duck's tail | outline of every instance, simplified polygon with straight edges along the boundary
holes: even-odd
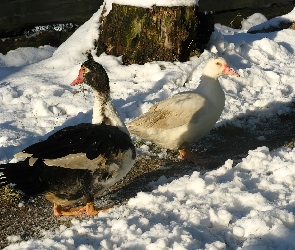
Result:
[[[16,163],[12,163],[4,164],[0,165],[0,186],[7,185],[11,183],[13,187],[21,191],[28,196],[33,196],[41,193],[46,190],[48,184],[43,182],[39,177],[40,169],[36,166],[30,166],[27,158],[25,161],[21,161]]]

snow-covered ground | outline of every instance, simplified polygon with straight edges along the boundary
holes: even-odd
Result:
[[[97,216],[80,222],[73,218],[71,228],[62,227],[55,232],[47,232],[44,239],[10,244],[6,249],[145,249],[153,250],[158,249],[281,249],[295,249],[295,149],[280,148],[272,152],[266,147],[261,147],[252,151],[239,163],[235,165],[231,159],[226,160],[222,166],[216,166],[217,170],[209,171],[203,174],[197,172],[169,182],[167,178],[163,177],[153,184],[155,189],[149,193],[140,192],[126,204],[101,213]],[[243,115],[249,115],[249,129],[255,129],[255,122],[264,117],[283,114],[291,111],[291,105],[294,100],[295,76],[295,31],[290,29],[269,33],[248,34],[246,29],[236,30],[216,23],[208,48],[199,58],[195,57],[187,62],[153,62],[142,65],[123,66],[120,58],[104,55],[94,58],[105,67],[109,75],[113,101],[123,119],[126,123],[148,110],[151,105],[178,92],[194,89],[198,86],[202,70],[207,61],[216,55],[224,57],[233,68],[240,74],[241,78],[219,77],[226,96],[225,109],[216,125],[216,127],[230,122],[237,126],[243,126],[237,118]],[[94,39],[97,35],[100,10],[57,49],[49,46],[35,48],[20,48],[5,55],[0,54],[0,164],[11,161],[14,154],[65,126],[91,121],[92,111],[92,93],[89,89],[74,95],[78,88],[69,86],[77,75],[80,65],[87,57],[82,53],[92,48]],[[247,28],[255,24],[256,15],[247,21]],[[295,20],[295,10],[286,16],[291,20]],[[20,238],[15,235],[8,237],[12,242]]]

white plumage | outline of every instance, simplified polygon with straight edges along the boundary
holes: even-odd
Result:
[[[200,84],[195,91],[191,91],[179,93],[154,105],[144,114],[134,120],[127,125],[130,132],[146,140],[151,141],[164,148],[173,149],[178,149],[181,157],[190,161],[195,161],[196,159],[189,151],[189,144],[196,141],[201,138],[209,132],[219,118],[223,110],[225,102],[225,95],[217,78],[223,74],[238,76],[238,74],[231,69],[223,58],[216,58],[210,60],[205,67],[203,71]]]

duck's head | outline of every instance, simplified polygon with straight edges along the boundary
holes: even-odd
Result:
[[[219,58],[214,58],[208,61],[208,62],[203,71],[203,75],[205,75],[216,79],[218,76],[223,75],[239,76],[228,64],[224,58],[218,57]]]
[[[88,56],[88,60],[83,63],[79,71],[78,76],[71,84],[71,86],[73,86],[84,83],[88,85],[97,91],[101,93],[109,93],[110,91],[109,83],[109,79],[107,74],[103,66],[95,61],[94,60],[92,56]]]

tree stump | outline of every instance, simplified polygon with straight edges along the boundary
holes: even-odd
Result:
[[[97,49],[97,56],[104,52],[109,55],[122,56],[123,63],[126,65],[135,63],[142,64],[152,61],[186,61],[192,56],[199,55],[203,52],[204,48],[207,43],[214,28],[213,16],[210,14],[206,15],[198,11],[198,6],[188,6],[170,7],[154,6],[151,8],[146,8],[113,4],[112,9],[107,16],[102,16],[99,39],[96,41]]]

